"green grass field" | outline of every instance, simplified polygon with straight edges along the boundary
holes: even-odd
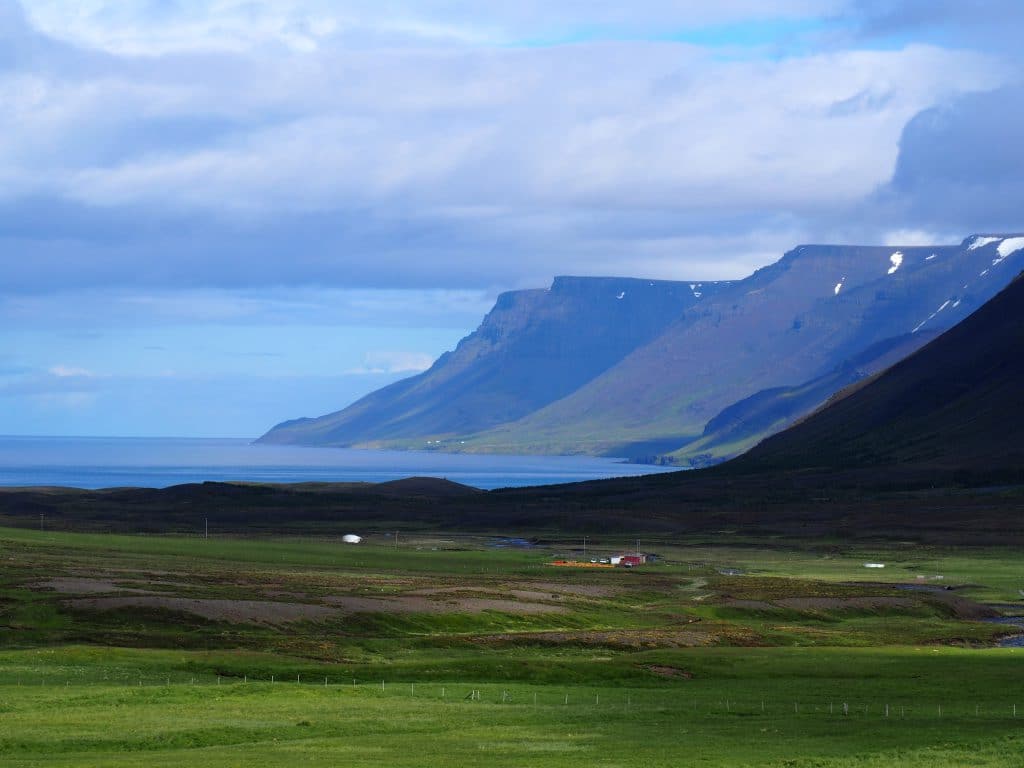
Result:
[[[579,555],[580,542],[563,541],[525,550],[491,548],[486,537],[417,536],[394,541],[381,535],[356,548],[323,539],[238,539],[86,535],[0,528],[0,764],[6,766],[236,766],[332,765],[655,766],[1020,766],[1024,760],[1024,649],[995,647],[1008,628],[979,619],[1017,610],[1024,573],[1013,549],[954,550],[885,543],[852,549],[827,541],[812,547],[779,542],[653,541],[643,546],[662,555],[658,563],[633,570],[558,569],[548,565],[553,555]],[[591,541],[588,554],[597,556],[630,546],[630,542]],[[864,569],[864,562],[885,562],[885,569]]]

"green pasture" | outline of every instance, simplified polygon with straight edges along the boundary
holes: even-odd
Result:
[[[153,558],[186,564],[194,562],[241,564],[281,569],[318,568],[405,572],[448,573],[487,572],[512,574],[543,567],[551,557],[531,550],[501,549],[483,549],[478,544],[467,547],[461,541],[436,537],[418,537],[419,544],[406,543],[400,535],[398,545],[371,543],[355,547],[342,544],[339,539],[273,538],[246,539],[215,536],[211,538],[153,535],[87,534],[0,528],[0,547],[29,547],[37,551],[51,550],[69,554],[85,553],[87,557],[116,557],[138,562]]]
[[[633,677],[620,683],[550,681],[544,684],[478,682],[465,676],[420,682],[414,669],[393,670],[385,680],[321,681],[332,669],[306,667],[297,683],[287,660],[275,682],[214,674],[225,663],[234,676],[247,666],[259,669],[272,660],[195,658],[191,654],[111,649],[109,655],[76,648],[0,653],[0,758],[9,766],[230,765],[281,766],[301,761],[315,765],[390,766],[456,765],[543,766],[576,765],[836,766],[943,765],[1016,766],[1024,749],[1024,710],[1019,659],[1013,650],[975,652],[952,649],[815,650],[813,654],[789,649],[719,649],[651,654],[629,660],[628,666],[664,664],[687,672],[688,678]]]
[[[835,543],[750,542],[724,532],[720,541],[661,539],[641,546],[660,555],[658,563],[633,570],[561,569],[547,565],[555,554],[580,554],[582,541],[551,541],[527,550],[493,548],[488,538],[435,535],[371,536],[368,544],[350,548],[327,538],[249,538],[98,535],[0,529],[0,766],[291,766],[296,764],[370,766],[836,766],[1020,766],[1024,760],[1024,649],[994,647],[1005,627],[965,618],[924,590],[892,590],[893,582],[936,588],[1022,613],[1019,556],[1009,549],[954,550],[890,543],[851,548]],[[212,618],[150,604],[103,610],[89,607],[88,598],[142,594],[186,601],[330,606],[333,598],[407,599],[439,592],[451,610],[347,612],[286,622]],[[632,541],[589,539],[588,557],[630,548]],[[515,612],[504,599],[553,608],[547,612]],[[81,585],[82,594],[44,586],[55,579]],[[469,609],[462,599],[494,600],[497,608]],[[885,562],[885,569],[864,569],[864,562]]]

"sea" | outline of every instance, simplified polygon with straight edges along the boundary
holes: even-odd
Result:
[[[0,486],[57,486],[90,489],[117,487],[160,487],[208,481],[239,481],[284,483],[307,482],[381,482],[413,476],[439,477],[483,489],[554,484],[623,476],[633,476],[669,471],[663,467],[625,463],[617,459],[576,456],[529,456],[450,454],[437,452],[369,450],[285,446],[254,444],[251,439],[223,438],[33,437],[0,437]]]

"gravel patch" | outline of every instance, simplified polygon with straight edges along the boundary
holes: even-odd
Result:
[[[775,610],[779,607],[765,601],[744,599],[733,599],[723,603],[724,607],[752,610]]]
[[[156,608],[196,615],[210,620],[237,623],[268,624],[273,625],[305,620],[314,620],[339,615],[339,610],[327,606],[298,603],[217,599],[199,599],[159,596],[128,596],[120,597],[79,598],[65,601],[72,608],[94,610],[118,610],[126,608]]]
[[[777,600],[776,605],[797,610],[832,610],[853,609],[870,610],[882,608],[911,608],[919,604],[911,598],[887,596],[841,597],[796,597]]]
[[[328,596],[324,601],[349,613],[417,613],[438,614],[461,613],[479,613],[485,611],[498,611],[506,613],[528,615],[551,613],[563,613],[565,609],[558,606],[504,599],[493,599],[474,597],[454,597],[444,600],[431,599],[423,595],[406,595],[392,598],[374,598],[355,596]]]

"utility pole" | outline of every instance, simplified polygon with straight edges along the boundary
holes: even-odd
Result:
[[[208,540],[208,518],[204,518],[204,538]]]
[[[585,535],[583,538],[583,555],[584,559],[586,559],[587,551],[587,538]]]

